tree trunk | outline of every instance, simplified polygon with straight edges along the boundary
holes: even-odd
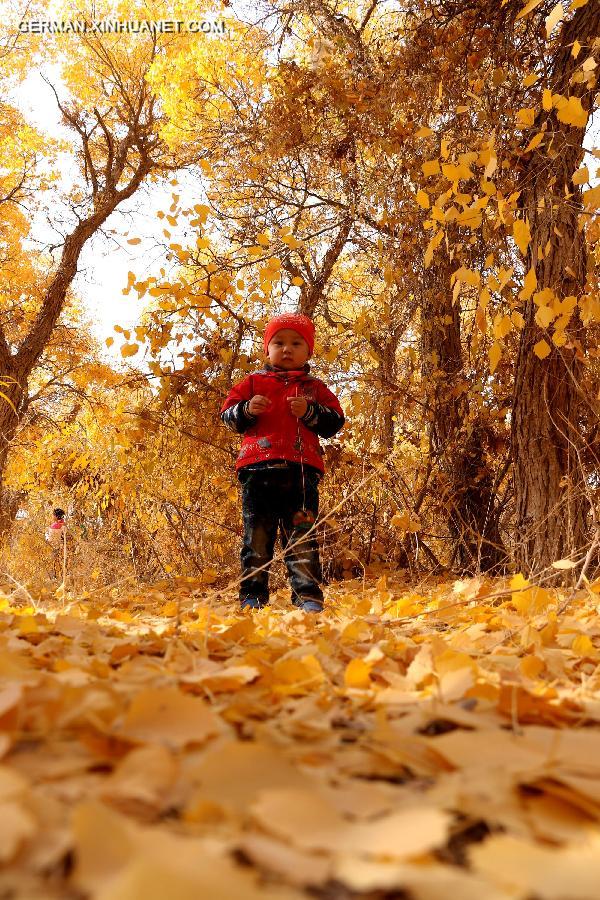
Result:
[[[7,489],[4,483],[4,475],[11,445],[16,433],[19,423],[27,408],[28,396],[28,385],[18,375],[15,369],[4,358],[4,364],[2,368],[2,379],[0,387],[4,396],[0,396],[0,546],[3,545],[9,533],[18,508],[19,497]]]
[[[529,299],[524,312],[525,325],[522,331],[516,369],[512,429],[517,535],[518,539],[517,562],[522,571],[530,575],[539,573],[554,561],[582,550],[586,539],[586,517],[583,473],[580,466],[579,401],[581,321],[576,308],[568,328],[566,345],[556,347],[546,330],[540,328],[535,321],[536,304]],[[551,143],[547,140],[533,152],[523,171],[521,203],[530,224],[531,240],[526,267],[533,267],[537,278],[537,290],[552,289],[559,301],[569,296],[581,297],[586,282],[587,256],[584,236],[578,225],[581,192],[572,182],[572,175],[582,162],[584,129],[561,123],[553,110],[548,115]],[[600,30],[600,3],[590,3],[579,9],[562,31],[559,48],[554,58],[550,87],[553,93],[579,97],[588,112],[593,102],[593,93],[583,84],[569,84],[578,63],[570,51],[576,38],[583,46],[591,43]],[[552,349],[546,359],[539,359],[532,348],[543,338]]]
[[[499,569],[506,559],[506,552],[500,535],[493,476],[485,461],[485,430],[479,421],[469,419],[467,397],[460,384],[463,364],[460,336],[460,313],[458,304],[452,303],[447,266],[428,269],[421,307],[421,324],[423,372],[432,385],[430,430],[433,448],[439,456],[441,472],[445,479],[447,525],[456,547],[455,556],[461,569],[471,572]]]

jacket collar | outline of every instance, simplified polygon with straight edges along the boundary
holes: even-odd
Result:
[[[263,369],[259,370],[258,374],[264,374],[276,377],[280,377],[283,375],[298,378],[308,374],[310,370],[310,365],[306,362],[302,368],[303,369],[295,370],[288,370],[281,368],[272,366],[270,363],[266,363]]]

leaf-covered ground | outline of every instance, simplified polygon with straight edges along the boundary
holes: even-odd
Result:
[[[23,898],[100,898],[104,900],[186,900],[231,898],[416,898],[420,900],[527,898],[598,898],[600,880],[600,656],[599,583],[570,594],[529,588],[522,580],[430,583],[409,587],[390,575],[371,582],[349,582],[328,588],[328,612],[319,619],[291,609],[281,592],[271,608],[249,616],[197,583],[183,580],[134,595],[117,587],[56,609],[56,600],[32,599],[7,586],[0,615],[0,897]]]

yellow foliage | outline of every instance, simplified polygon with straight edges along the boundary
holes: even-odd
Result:
[[[422,164],[422,170],[425,177],[429,177],[439,173],[440,171],[440,165],[438,159],[433,159],[426,162]]]
[[[556,104],[558,119],[563,123],[582,128],[586,126],[588,118],[588,113],[583,107],[580,98],[575,96],[567,98],[561,97]]]
[[[536,356],[540,359],[544,359],[551,353],[551,348],[545,340],[542,339],[536,343],[533,349]]]
[[[357,658],[350,661],[347,666],[344,675],[344,682],[347,688],[353,688],[364,689],[369,687],[371,683],[370,673],[372,668],[362,660]]]
[[[528,248],[531,241],[531,234],[529,224],[528,222],[518,218],[514,223],[513,230],[513,236],[516,244],[524,257],[527,253]]]
[[[491,374],[494,374],[500,360],[502,353],[502,348],[501,344],[496,340],[489,350],[489,360],[490,370]]]

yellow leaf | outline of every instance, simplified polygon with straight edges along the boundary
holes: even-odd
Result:
[[[204,223],[211,210],[209,206],[202,204],[194,204],[194,210],[201,218]]]
[[[111,347],[114,342],[114,338],[111,336],[110,336],[106,339],[105,343],[107,347]]]
[[[552,303],[555,299],[554,291],[550,288],[545,288],[541,291],[536,292],[533,298],[534,302],[537,306],[541,306]]]
[[[35,617],[31,616],[21,616],[18,621],[19,631],[21,635],[29,634],[38,633],[39,627]]]
[[[553,103],[552,92],[548,89],[544,89],[542,97],[542,106],[544,111],[548,112],[552,109]]]
[[[136,245],[140,243],[141,243],[141,238],[137,237],[128,240],[127,243],[131,245]]]
[[[574,638],[571,647],[573,652],[581,656],[595,656],[596,652],[591,640],[589,636],[581,634]]]
[[[438,247],[442,240],[445,233],[441,230],[439,230],[430,241],[426,250],[424,257],[424,264],[425,268],[428,268],[433,258],[433,254],[436,248]]]
[[[561,330],[556,330],[553,335],[552,339],[555,346],[560,347],[565,345],[567,341],[567,337],[565,332]]]
[[[176,617],[178,613],[178,605],[176,601],[168,601],[160,610],[160,615],[167,617]]]
[[[223,725],[217,714],[201,698],[182,693],[177,687],[168,687],[144,688],[132,695],[131,703],[123,720],[115,733],[119,736],[143,743],[163,744],[174,749],[180,749],[189,744],[204,744],[209,738],[222,732]]]
[[[516,243],[523,256],[527,255],[527,250],[531,240],[531,235],[528,222],[518,218],[514,223],[513,228],[513,235]]]
[[[478,287],[480,283],[480,273],[466,268],[463,266],[451,275],[451,285],[454,280],[463,283],[465,283],[471,286]]]
[[[446,178],[452,182],[456,182],[460,180],[466,180],[473,177],[473,173],[463,162],[457,165],[447,164],[442,164],[442,171]]]
[[[588,167],[582,167],[575,172],[572,177],[573,183],[579,185],[587,183],[590,179],[589,171]]]
[[[511,602],[515,609],[522,615],[536,614],[544,610],[552,601],[552,596],[549,591],[532,585],[520,572],[510,579],[511,597]]]
[[[539,146],[545,137],[545,133],[540,131],[537,135],[534,136],[526,147],[524,152],[529,152]]]
[[[270,243],[270,237],[266,232],[262,232],[264,233],[259,234],[256,239],[258,244],[264,247],[268,247]]]
[[[440,165],[438,159],[426,161],[422,165],[422,170],[425,177],[428,177],[440,173]]]
[[[583,193],[583,203],[586,208],[591,209],[596,209],[600,208],[600,185],[588,190]]]
[[[542,2],[542,0],[529,0],[524,7],[519,13],[516,17],[516,21],[526,16]]]
[[[313,654],[305,656],[301,659],[292,658],[279,661],[273,667],[272,675],[278,693],[289,694],[305,693],[314,690],[315,686],[323,682],[324,678],[323,671],[317,658]]]
[[[581,50],[581,45],[578,40],[575,40],[573,44],[571,54],[576,60]]]
[[[298,240],[291,234],[282,234],[281,237],[282,242],[286,244],[291,249],[297,249],[303,247],[303,242]]]
[[[522,82],[524,87],[528,87],[533,85],[538,80],[539,76],[537,73],[531,73],[525,77]]]
[[[488,150],[489,158],[485,166],[484,175],[486,179],[490,179],[495,171],[497,167],[497,156],[492,150]]]
[[[551,349],[547,342],[542,339],[534,345],[534,352],[538,358],[543,359],[547,357],[550,353]]]
[[[416,196],[417,203],[424,209],[429,209],[430,205],[429,195],[423,190],[419,190]]]
[[[520,129],[524,129],[533,125],[535,118],[535,108],[523,108],[518,111],[517,116],[516,127]]]
[[[477,665],[474,659],[466,653],[456,651],[451,649],[447,649],[435,657],[434,663],[436,672],[438,676],[451,671],[457,671],[463,669],[469,669],[474,672],[477,670]]]
[[[200,579],[202,584],[213,584],[218,578],[219,573],[216,569],[212,568],[206,568],[202,573]]]
[[[495,371],[500,360],[502,353],[502,348],[499,342],[496,341],[490,348],[489,351],[490,371],[492,375]]]
[[[512,323],[510,317],[507,315],[498,314],[494,319],[493,328],[494,337],[498,339],[502,339],[508,335],[512,329]]]
[[[591,322],[600,322],[600,300],[592,296],[585,296],[580,302],[580,310],[582,321],[586,326]]]
[[[292,280],[292,285],[297,286],[302,286],[304,283],[304,279],[300,277],[294,277]]]
[[[576,96],[572,96],[567,99],[563,97],[557,103],[557,117],[563,123],[577,127],[585,127],[588,120],[588,113],[584,110],[580,99]]]
[[[525,277],[522,290],[519,293],[519,298],[523,300],[529,300],[537,286],[537,279],[535,271],[533,267],[531,267]]]
[[[134,620],[132,615],[129,611],[125,610],[115,610],[110,614],[112,619],[126,623],[132,623]]]
[[[566,558],[552,562],[552,567],[559,570],[568,570],[574,568],[577,564],[576,562],[570,559]]]
[[[548,327],[556,316],[553,310],[548,306],[541,306],[536,310],[535,319],[536,323],[542,328],[548,328]]]
[[[347,666],[344,675],[344,683],[347,688],[353,688],[364,689],[369,688],[371,683],[370,679],[371,667],[361,659],[352,659]]]
[[[414,136],[417,138],[424,138],[429,136],[433,134],[433,132],[431,128],[424,126],[417,130]]]
[[[408,527],[409,520],[409,516],[407,512],[402,513],[396,513],[390,521],[390,524],[401,529],[406,530]]]
[[[545,22],[547,38],[549,38],[556,25],[561,21],[564,15],[563,7],[561,2],[558,2],[546,19]]]
[[[545,662],[540,657],[533,655],[529,655],[521,659],[519,666],[521,672],[525,677],[533,679],[538,677],[545,667]]]
[[[121,354],[123,358],[131,357],[136,355],[139,349],[139,345],[136,343],[132,343],[128,344],[124,344],[121,348]]]

